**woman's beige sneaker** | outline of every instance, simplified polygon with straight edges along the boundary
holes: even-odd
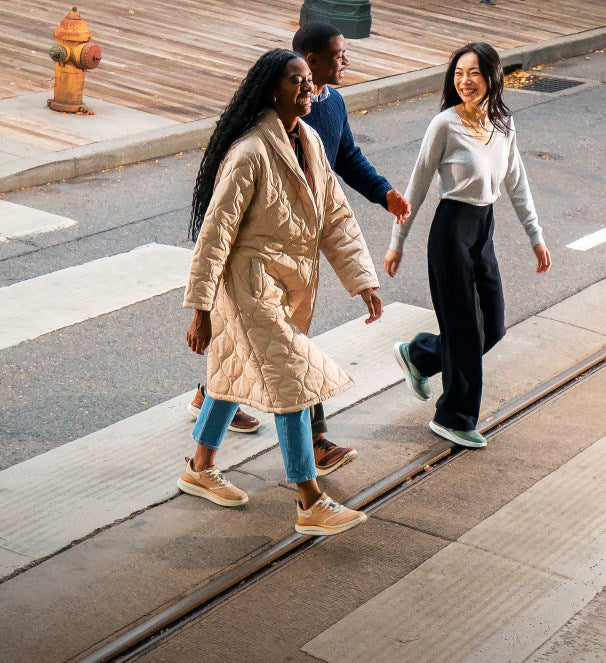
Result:
[[[187,467],[185,472],[178,481],[177,485],[180,490],[186,493],[207,499],[217,504],[228,507],[241,505],[248,502],[248,494],[234,486],[215,466],[200,472],[195,471],[192,459],[186,457]]]
[[[367,520],[366,514],[360,511],[352,510],[336,502],[323,492],[316,502],[308,509],[304,509],[298,500],[297,505],[297,511],[298,519],[294,529],[299,533],[309,535],[334,535],[347,530]]]

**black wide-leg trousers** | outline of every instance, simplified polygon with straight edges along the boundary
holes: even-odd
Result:
[[[482,393],[482,355],[492,348],[505,335],[504,316],[504,301],[501,281],[493,244],[494,217],[492,205],[477,206],[444,198],[439,204],[432,223],[428,241],[428,262],[431,297],[438,321],[440,334],[420,333],[410,344],[409,355],[414,366],[427,378],[442,371],[443,393],[437,401],[434,420],[441,425],[458,430],[471,430],[477,427]]]

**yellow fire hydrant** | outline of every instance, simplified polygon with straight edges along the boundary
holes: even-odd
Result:
[[[96,68],[101,60],[101,50],[98,45],[90,41],[91,35],[85,21],[80,15],[76,7],[73,7],[58,27],[53,31],[58,43],[52,46],[50,50],[50,57],[55,63],[55,73],[54,98],[47,101],[49,107],[54,110],[64,112],[86,114],[94,114],[92,110],[83,104],[83,91],[85,70]]]

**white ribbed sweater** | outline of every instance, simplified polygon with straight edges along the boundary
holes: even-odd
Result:
[[[390,248],[402,253],[404,242],[414,219],[426,195],[436,170],[439,176],[439,199],[446,198],[480,206],[494,203],[500,195],[500,183],[504,184],[519,219],[533,247],[544,241],[524,168],[516,143],[516,136],[513,118],[509,119],[511,129],[506,136],[495,129],[489,142],[485,145],[473,137],[463,124],[455,108],[451,107],[436,115],[431,122],[424,136],[420,150],[405,196],[411,203],[412,212],[405,224],[394,223]]]

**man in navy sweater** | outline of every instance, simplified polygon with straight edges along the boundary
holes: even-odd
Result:
[[[331,25],[315,21],[304,24],[293,36],[292,49],[303,56],[311,70],[315,91],[312,97],[311,113],[300,118],[317,131],[324,145],[328,160],[335,171],[348,185],[372,202],[382,205],[387,211],[404,220],[410,215],[410,204],[369,162],[356,145],[349,125],[346,106],[340,93],[329,85],[337,85],[343,82],[344,73],[349,63],[345,53],[346,43],[344,36]],[[327,428],[322,403],[310,408],[315,459],[318,475],[327,474],[357,457],[357,452],[352,447],[341,447],[324,438]]]

